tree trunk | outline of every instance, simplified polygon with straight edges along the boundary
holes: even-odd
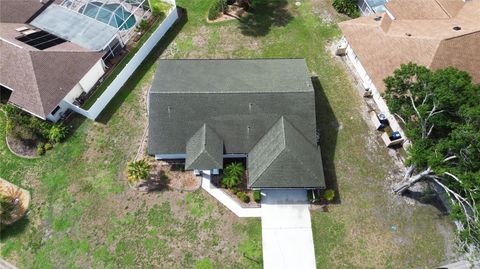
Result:
[[[394,188],[394,192],[398,194],[402,194],[408,189],[416,183],[426,177],[433,173],[432,172],[431,168],[427,168],[427,169],[418,174],[409,177],[405,180],[395,189]],[[413,170],[412,168],[408,168],[407,175],[414,171]]]

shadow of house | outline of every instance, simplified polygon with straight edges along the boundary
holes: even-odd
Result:
[[[339,128],[339,124],[325,94],[320,81],[318,77],[312,77],[312,82],[315,92],[316,122],[317,120],[318,139],[321,150],[324,170],[326,189],[331,189],[335,191],[335,195],[334,200],[330,203],[341,204],[341,198],[337,182],[334,159],[338,132]]]
[[[142,63],[110,102],[96,120],[98,122],[105,124],[108,122],[136,86],[155,63],[161,54],[166,50],[168,46],[176,37],[188,20],[187,10],[178,6],[177,6],[179,18],[176,23],[172,26],[161,40],[152,50]]]
[[[243,35],[250,36],[264,36],[268,34],[272,27],[279,27],[286,26],[293,18],[287,8],[288,4],[288,0],[254,0],[249,10],[247,15],[239,19],[240,24],[239,27]]]

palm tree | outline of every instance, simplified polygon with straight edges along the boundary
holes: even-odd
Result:
[[[142,159],[142,160],[130,162],[127,169],[129,182],[134,183],[135,183],[141,180],[145,180],[148,176],[151,168],[150,164],[144,159]]]
[[[227,177],[231,177],[230,176],[239,178],[243,176],[245,171],[245,168],[244,168],[242,163],[236,162],[229,164],[225,169],[225,171],[224,173]]]
[[[226,187],[228,188],[232,188],[236,186],[240,183],[245,171],[245,169],[242,164],[243,163],[231,163],[225,168],[224,175],[222,180],[222,184]]]

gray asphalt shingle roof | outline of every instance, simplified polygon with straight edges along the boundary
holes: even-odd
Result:
[[[187,157],[185,161],[185,169],[189,170],[196,169],[202,170],[223,169],[223,142],[214,131],[205,124],[188,140],[186,147],[186,153]]]
[[[192,168],[198,159],[199,143],[195,137],[204,125],[218,136],[218,140],[223,141],[224,154],[247,153],[267,134],[274,124],[282,118],[290,123],[308,145],[316,145],[315,94],[307,67],[304,59],[256,59],[254,60],[160,60],[149,96],[149,132],[148,151],[150,155],[163,154],[187,154],[186,166]],[[304,183],[311,187],[315,185],[298,178],[291,187],[300,187]],[[323,183],[323,170],[310,169],[313,173],[321,171],[321,176],[315,177],[320,187]],[[307,155],[313,157],[316,165],[322,167],[321,158],[317,163],[319,154]],[[204,156],[210,163],[209,156]]]
[[[292,125],[285,118],[281,117],[262,139],[255,146],[249,153],[248,158],[248,188],[291,188],[296,187],[325,188],[325,183],[321,155],[319,147],[311,143]]]

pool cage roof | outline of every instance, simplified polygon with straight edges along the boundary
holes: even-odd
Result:
[[[31,24],[41,29],[45,30],[88,49],[98,51],[105,50],[109,50],[112,55],[119,45],[123,47],[134,34],[135,27],[138,21],[148,18],[151,13],[148,0],[63,0],[59,5],[53,4],[32,21]]]
[[[60,5],[97,20],[112,26],[121,30],[125,30],[131,28],[133,19],[133,25],[135,22],[135,15],[143,18],[150,9],[148,0],[63,0]]]

